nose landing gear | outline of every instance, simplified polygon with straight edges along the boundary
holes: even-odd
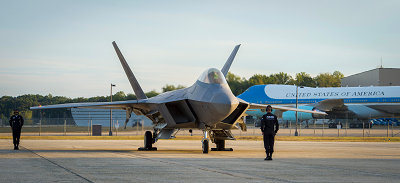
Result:
[[[144,137],[144,147],[141,147],[137,149],[139,150],[143,150],[147,151],[156,150],[158,149],[156,147],[152,147],[153,141],[153,136],[151,131],[146,131]]]

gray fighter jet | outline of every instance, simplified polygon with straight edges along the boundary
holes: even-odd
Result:
[[[267,105],[249,103],[234,96],[227,83],[225,78],[240,46],[241,45],[237,45],[226,62],[221,71],[215,68],[211,68],[204,71],[193,85],[187,88],[163,93],[157,96],[151,98],[147,98],[115,42],[112,43],[137,98],[137,100],[110,102],[74,103],[31,107],[31,110],[61,108],[84,108],[113,109],[126,110],[126,116],[124,130],[132,112],[138,115],[142,115],[150,119],[153,123],[154,127],[154,132],[146,131],[144,138],[144,147],[138,149],[148,150],[157,149],[151,146],[160,139],[167,139],[174,138],[177,132],[181,129],[199,129],[203,131],[202,147],[203,153],[208,153],[209,149],[209,141],[216,143],[216,148],[211,148],[218,151],[233,150],[230,148],[225,148],[225,140],[235,140],[230,129],[238,129],[237,123],[242,131],[246,131],[246,126],[242,119],[247,109],[264,109]],[[291,110],[325,115],[324,112],[306,110],[279,106],[271,106],[282,111]]]

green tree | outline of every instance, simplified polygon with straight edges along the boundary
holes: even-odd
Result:
[[[257,85],[268,84],[270,82],[270,78],[265,75],[260,74],[256,74],[254,75],[251,77],[250,77],[248,81],[250,85]]]
[[[127,93],[126,100],[137,100],[137,99],[136,95],[135,95],[131,93],[129,93],[128,95]]]
[[[315,87],[316,85],[315,81],[314,80],[310,75],[305,73],[306,72],[301,72],[296,74],[296,79],[294,83],[295,84],[299,86]]]
[[[125,101],[126,100],[126,96],[124,92],[122,91],[120,91],[116,93],[113,95],[113,101]]]
[[[177,90],[187,88],[187,86],[182,85],[178,85],[176,88]]]
[[[344,76],[341,72],[337,71],[336,71],[332,74],[328,72],[326,73],[321,73],[314,78],[318,87],[339,87],[341,82],[341,78],[345,77]]]
[[[272,75],[276,79],[274,84],[288,84],[288,81],[289,83],[292,79],[292,77],[286,73],[280,72],[279,73]]]
[[[21,111],[21,115],[22,115],[24,119],[31,119],[32,117],[32,111],[28,109]]]
[[[154,90],[151,91],[144,94],[149,98],[159,95],[159,93],[158,93]]]
[[[249,86],[248,82],[245,78],[241,78],[241,77],[234,74],[230,72],[229,71],[226,77],[227,82],[231,90],[234,95],[238,95],[244,92]]]
[[[165,92],[172,91],[180,89],[186,88],[186,87],[182,85],[178,85],[176,88],[174,85],[166,84],[166,86],[162,87],[162,91],[163,93]]]

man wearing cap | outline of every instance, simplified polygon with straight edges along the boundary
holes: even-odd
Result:
[[[262,116],[261,123],[261,129],[263,137],[265,150],[266,150],[267,157],[263,160],[272,160],[272,153],[274,152],[273,148],[274,144],[274,138],[279,129],[279,124],[277,118],[277,116],[271,113],[272,109],[272,108],[269,104],[266,108],[267,113]],[[275,125],[275,129],[274,127]]]
[[[24,123],[24,120],[22,116],[20,116],[18,111],[17,108],[14,112],[14,115],[10,117],[9,123],[12,129],[13,133],[13,138],[14,150],[19,150],[18,146],[19,144],[20,136],[22,127]]]

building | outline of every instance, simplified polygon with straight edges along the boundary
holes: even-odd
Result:
[[[400,68],[377,68],[371,70],[356,74],[346,77],[341,79],[341,86],[344,87],[349,86],[347,87],[369,86],[400,86]]]
[[[77,126],[91,126],[90,123],[95,124],[99,124],[103,126],[104,127],[109,127],[110,125],[110,110],[108,109],[99,109],[79,108],[71,108],[72,117],[73,117],[75,122]],[[127,127],[132,126],[136,126],[137,123],[141,124],[140,125],[144,124],[144,126],[152,126],[152,121],[149,119],[143,116],[138,116],[133,113],[132,113],[129,121],[127,125]],[[126,112],[123,110],[113,110],[112,113],[113,113],[112,118],[112,123],[113,127],[117,122],[121,128],[122,127],[123,127],[126,117]]]

